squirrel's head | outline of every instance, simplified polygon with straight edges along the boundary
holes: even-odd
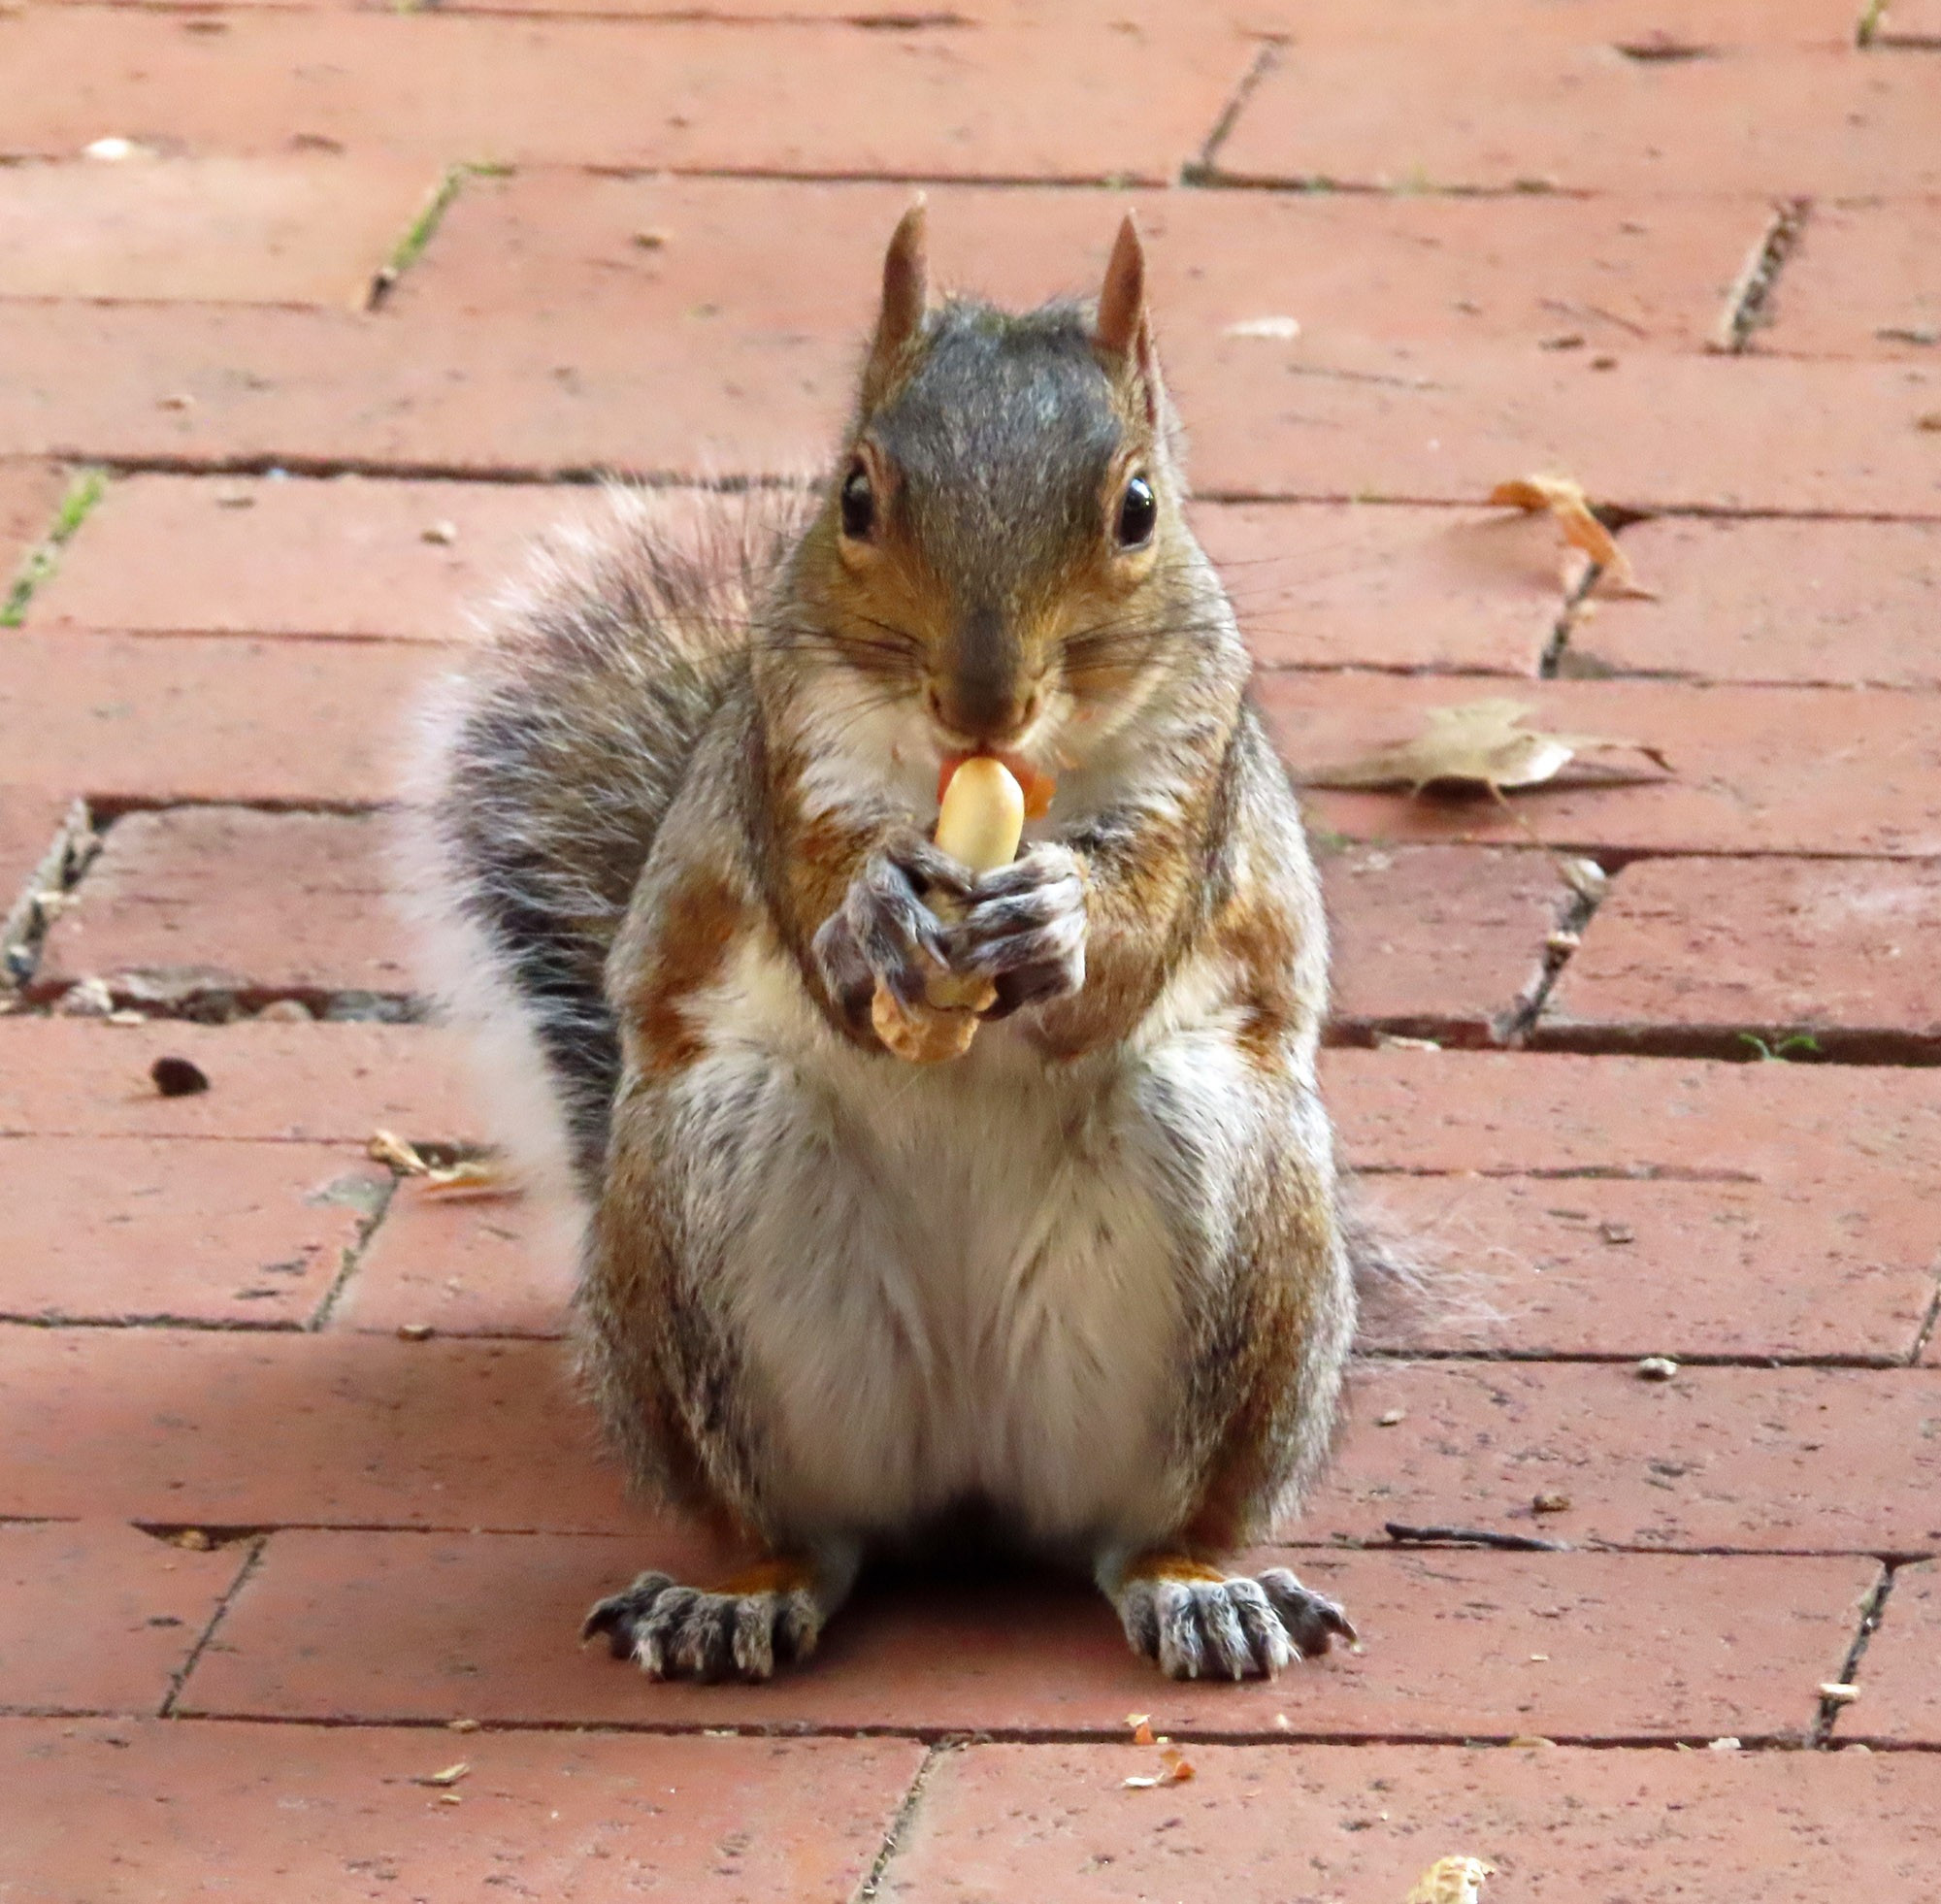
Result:
[[[1231,640],[1231,624],[1207,628],[1210,572],[1184,522],[1172,422],[1151,336],[1141,239],[1130,215],[1119,232],[1096,304],[1057,303],[1020,315],[956,297],[933,306],[928,290],[922,200],[900,222],[885,258],[881,307],[850,432],[796,567],[798,602],[812,607],[816,647],[832,668],[849,670],[875,708],[895,708],[901,733],[920,732],[938,757],[980,749],[1018,752],[1055,774],[1123,726],[1198,643]]]

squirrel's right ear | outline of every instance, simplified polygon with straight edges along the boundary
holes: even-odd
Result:
[[[884,258],[881,307],[864,380],[866,401],[872,404],[883,394],[908,345],[920,335],[928,305],[927,219],[925,196],[919,194],[901,219],[893,235]]]

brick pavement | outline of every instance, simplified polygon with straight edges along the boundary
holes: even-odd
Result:
[[[1350,1],[954,0],[950,7],[556,0],[0,6],[1,901],[10,984],[0,1021],[0,1893],[73,1904],[187,1894],[1005,1900],[1211,1896],[1393,1904],[1438,1855],[1487,1857],[1486,1900],[1927,1898],[1941,1815],[1941,1346],[1936,1345],[1941,1017],[1929,945],[1941,897],[1940,13],[1926,0],[1399,0],[1376,20]],[[1015,301],[1089,283],[1126,203],[1148,229],[1163,344],[1192,434],[1199,517],[1263,664],[1263,703],[1297,771],[1338,765],[1455,702],[1511,695],[1556,725],[1662,748],[1669,774],[1470,803],[1318,791],[1310,799],[1338,942],[1331,1102],[1367,1193],[1445,1260],[1449,1303],[1370,1322],[1339,1458],[1283,1556],[1353,1600],[1367,1647],[1249,1690],[1166,1685],[1135,1667],[1091,1596],[1050,1580],[877,1581],[808,1669],[763,1690],[655,1688],[571,1644],[586,1599],[644,1561],[706,1566],[707,1543],[625,1501],[565,1380],[565,1286],[516,1199],[447,1199],[366,1158],[374,1128],[436,1148],[482,1135],[456,1053],[414,1010],[407,938],[383,903],[383,823],[410,699],[532,535],[589,507],[583,476],[801,477],[841,409],[881,238],[916,181],[930,188],[940,270]],[[1652,596],[1592,591],[1548,523],[1483,507],[1495,481],[1552,467],[1585,481]],[[1138,1790],[1137,1711],[1192,1745],[1192,1783]],[[1386,1523],[1464,1526],[1546,1546],[1406,1545]],[[189,1059],[210,1089],[160,1096],[157,1059]]]

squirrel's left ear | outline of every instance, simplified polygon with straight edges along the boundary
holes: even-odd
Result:
[[[1144,251],[1135,217],[1129,213],[1121,225],[1106,269],[1094,326],[1094,345],[1109,363],[1137,378],[1149,422],[1157,427],[1162,413],[1162,390],[1146,303]]]

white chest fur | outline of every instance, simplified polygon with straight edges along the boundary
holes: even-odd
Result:
[[[1181,1324],[1176,1246],[1154,1190],[1158,1165],[1134,1069],[1124,1066],[1045,1067],[1012,1031],[988,1027],[968,1058],[937,1067],[902,1067],[835,1045],[808,1017],[794,976],[751,952],[707,1007],[713,1054],[693,1069],[681,1095],[706,1126],[710,1108],[736,1105],[735,1151],[753,1162],[707,1192],[737,1198],[740,1213],[717,1270],[766,1424],[772,1495],[804,1532],[832,1527],[895,1531],[977,1494],[1043,1540],[1107,1535],[1134,1542],[1164,1530],[1180,1510],[1158,1424],[1172,1415]]]

